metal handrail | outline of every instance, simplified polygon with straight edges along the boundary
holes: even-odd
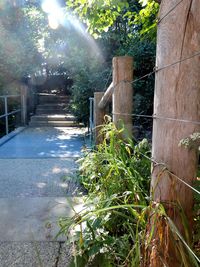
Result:
[[[94,125],[94,98],[90,97],[89,99],[90,103],[90,112],[89,123],[89,127],[90,133],[92,133]]]
[[[89,124],[89,128],[90,140],[90,144],[92,144],[92,139],[94,124],[94,98],[92,97],[89,98],[90,105],[90,109]]]
[[[6,126],[5,124],[6,130],[6,136],[9,132],[9,128],[8,117],[11,115],[21,112],[21,108],[10,112],[8,112],[8,98],[19,97],[21,97],[21,95],[2,95],[4,96],[0,96],[0,98],[3,98],[4,100],[4,107],[5,111],[3,112],[6,112],[2,115],[0,115],[0,119],[5,117],[5,118]]]
[[[5,98],[5,97],[9,98],[12,97],[20,97],[20,95],[1,95],[0,98]]]
[[[21,112],[21,109],[18,109],[12,112],[7,113],[7,116],[13,115],[13,114]],[[5,113],[4,115],[0,115],[0,119],[4,117],[6,117]]]

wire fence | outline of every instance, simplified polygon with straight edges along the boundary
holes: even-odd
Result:
[[[200,195],[200,191],[199,191],[195,188],[193,187],[184,180],[176,175],[172,172],[169,170],[168,169],[165,163],[159,162],[158,162],[152,158],[151,158],[144,154],[140,152],[137,152],[141,155],[147,159],[152,163],[153,163],[157,166],[163,166],[162,172],[164,173],[165,172],[169,173],[171,176],[175,178],[186,186],[192,190],[196,193]]]
[[[159,24],[164,18],[168,17],[168,15],[172,13],[184,0],[181,0],[176,4],[167,12],[166,12],[165,16],[164,14],[161,18],[159,18],[157,23]]]
[[[113,93],[116,87],[117,87],[123,83],[126,83],[133,84],[150,77],[154,74],[155,74],[162,70],[169,68],[178,64],[186,61],[198,56],[200,57],[200,51],[197,52],[189,56],[178,60],[172,63],[158,68],[156,65],[152,71],[146,74],[141,77],[134,79],[133,81],[123,80],[116,84],[112,86],[112,90],[111,93]],[[112,70],[111,71],[108,77],[106,84],[107,85],[109,80],[111,76]],[[175,118],[167,118],[165,119],[171,120],[175,120]],[[108,104],[109,100],[108,101],[107,99],[106,104]],[[184,122],[184,119],[181,119],[182,122]],[[188,122],[190,121],[188,120],[187,120]],[[106,91],[105,89],[104,91]]]
[[[155,115],[157,114],[151,115],[142,114],[126,113],[121,113],[113,112],[112,115],[128,116],[143,118],[145,118],[153,120],[157,119],[164,120],[173,121],[181,123],[187,123],[191,124],[200,125],[200,121],[185,119],[174,118],[161,116]],[[163,170],[168,173],[186,186],[192,190],[196,193],[200,195],[200,192],[195,188],[189,184],[184,180],[176,175],[172,172],[168,170],[166,164],[164,163],[160,163],[145,155],[140,152],[141,155],[151,161],[151,163],[153,163],[157,165],[162,165],[164,169]],[[145,75],[140,78],[135,80],[131,82],[125,80],[120,82],[121,83],[128,83],[132,84],[151,75],[155,73],[157,71],[153,71],[148,74]],[[187,58],[184,58],[182,61],[184,61],[198,55],[200,55],[200,52],[197,53],[199,54],[196,54]],[[167,66],[169,67],[176,64],[176,63],[181,62],[181,61],[178,61],[174,63]],[[115,88],[114,86],[113,90],[114,92],[114,88]],[[120,84],[118,83],[119,84],[115,86],[117,86]],[[162,69],[166,67],[161,68]]]
[[[196,51],[195,53],[187,56],[188,57],[181,58],[169,64],[162,66],[155,66],[152,71],[140,77],[135,79],[132,81],[123,80],[118,83],[113,85],[112,87],[112,91],[111,92],[113,93],[116,87],[124,83],[128,83],[128,84],[132,85],[138,82],[149,78],[155,74],[158,74],[159,72],[175,66],[182,63],[198,57],[200,58],[200,51]],[[112,115],[126,116],[130,116],[140,118],[151,120],[157,120],[168,121],[187,124],[200,125],[200,121],[190,118],[185,119],[185,118],[170,117],[162,116],[162,114],[155,114],[151,115],[147,114],[123,113],[122,113],[112,112]],[[181,183],[196,194],[200,195],[200,191],[192,185],[192,180],[190,184],[184,179],[173,173],[169,168],[164,162],[159,162],[156,160],[140,152],[138,152],[141,156],[146,158],[148,160],[156,166],[154,167],[161,166],[161,169],[160,174],[162,175],[166,174],[170,175],[169,180],[172,176],[177,182]],[[157,23],[159,24],[170,14],[182,3],[185,1],[181,0],[173,6],[167,13],[160,18],[159,18]],[[107,86],[109,80],[111,76],[111,71],[110,74],[106,83]],[[108,104],[109,100],[104,101]],[[200,259],[197,258],[197,259],[200,264]],[[195,181],[195,176],[193,180]]]
[[[123,80],[116,84],[112,86],[112,93],[114,92],[115,88],[123,83],[128,83],[132,85],[133,84],[150,77],[155,74],[163,70],[167,69],[176,65],[194,58],[199,56],[200,58],[200,51],[197,51],[197,52],[189,56],[182,58],[164,66],[159,67],[155,66],[152,71],[146,74],[141,77],[137,78],[132,81]],[[200,125],[200,121],[192,120],[193,119],[176,118],[161,116],[156,114],[150,115],[141,114],[127,113],[118,113],[114,112],[116,113],[112,113],[112,115],[129,116],[148,119],[157,120],[155,119],[171,121],[181,123],[187,123],[196,125]],[[160,18],[158,18],[157,24],[159,25],[162,21],[170,15],[175,9],[179,7],[180,4],[184,2],[184,0],[181,0],[177,3],[171,8]],[[200,194],[200,192],[193,187],[187,183],[182,179],[166,169],[167,172],[169,173],[178,180],[197,193]],[[162,165],[166,167],[164,163],[159,163],[150,158],[147,158],[152,162],[161,165]],[[112,68],[111,71],[108,76],[105,87],[107,86],[108,82],[110,79],[112,72]],[[109,101],[107,99],[106,103],[107,105]]]
[[[104,93],[107,89],[108,85],[108,83],[112,75],[112,67],[109,73],[105,84],[103,92],[104,90]]]
[[[151,119],[155,119],[166,120],[178,122],[187,123],[198,125],[200,125],[200,121],[191,120],[183,119],[173,118],[160,116],[156,115],[151,115],[153,116],[149,115],[138,114],[124,113],[120,113],[114,112],[116,113],[112,113],[112,115],[130,116],[135,117],[146,118]]]

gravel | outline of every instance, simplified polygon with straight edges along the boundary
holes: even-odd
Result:
[[[74,159],[65,158],[63,159],[55,159],[49,158],[51,159],[0,159],[0,198],[11,197],[42,197],[40,196],[49,197],[58,197],[71,196],[76,195],[80,187],[76,175],[77,164],[76,164]]]
[[[4,242],[0,242],[0,267],[58,267],[67,267],[70,261],[71,256],[71,248],[64,243],[60,242]]]

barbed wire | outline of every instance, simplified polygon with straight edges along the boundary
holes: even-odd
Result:
[[[195,188],[193,187],[181,178],[172,172],[168,169],[166,164],[163,162],[159,162],[152,158],[151,158],[143,153],[139,151],[137,151],[137,153],[144,157],[152,163],[154,163],[156,168],[156,166],[163,166],[163,172],[167,172],[172,176],[174,177],[186,186],[192,190],[196,193],[200,195],[200,191],[199,191]],[[139,143],[139,142],[135,140],[137,143],[138,145]]]

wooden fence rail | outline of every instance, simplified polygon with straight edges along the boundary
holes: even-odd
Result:
[[[103,95],[98,105],[99,108],[101,109],[105,109],[107,105],[111,103],[112,101],[112,97],[114,88],[113,86],[113,82],[112,82],[106,91]]]

